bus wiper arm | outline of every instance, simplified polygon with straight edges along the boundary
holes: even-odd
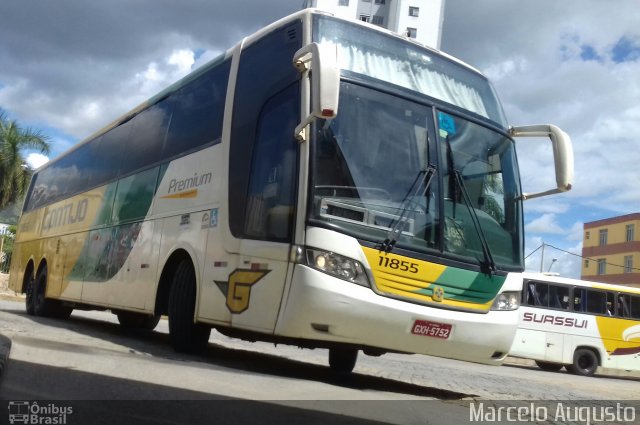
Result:
[[[471,217],[475,229],[481,243],[484,258],[484,262],[481,262],[481,270],[488,275],[494,274],[496,270],[496,266],[487,241],[480,224],[479,219],[475,210],[472,206],[471,200],[469,196],[460,171],[454,170],[453,172],[456,182],[462,193],[466,205]]]
[[[401,204],[401,212],[399,216],[394,222],[387,235],[386,239],[378,245],[379,249],[385,252],[390,252],[394,247],[408,219],[408,213],[409,209],[413,204],[413,198],[418,195],[423,196],[428,190],[436,170],[435,166],[429,164],[426,170],[421,170],[416,177],[411,187],[410,187]],[[424,184],[424,188],[420,193],[420,191]]]

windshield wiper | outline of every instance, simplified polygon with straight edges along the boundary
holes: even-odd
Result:
[[[487,241],[483,231],[477,214],[472,205],[472,203],[467,191],[461,172],[455,168],[450,140],[446,136],[445,141],[447,145],[447,161],[449,170],[453,173],[455,185],[459,188],[462,193],[465,204],[469,212],[475,230],[481,244],[484,260],[480,262],[481,270],[484,274],[493,275],[496,271],[496,266]],[[455,216],[455,208],[457,195],[454,192],[453,197],[453,211]]]
[[[385,252],[391,252],[395,245],[409,218],[408,211],[415,203],[413,199],[417,196],[424,196],[428,190],[436,170],[435,166],[429,164],[426,170],[420,170],[400,205],[401,213],[393,223],[384,241],[378,244],[378,249]],[[424,184],[424,190],[420,191]]]
[[[484,258],[484,262],[481,262],[481,271],[486,274],[491,275],[496,272],[496,266],[487,241],[480,224],[479,219],[475,210],[472,206],[470,197],[469,196],[460,171],[454,170],[453,172],[457,183],[462,192],[465,203],[470,213],[474,227],[481,243]]]

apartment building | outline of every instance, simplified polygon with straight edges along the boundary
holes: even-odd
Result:
[[[356,19],[378,25],[400,34],[410,37],[423,44],[440,49],[445,0],[305,0],[303,7],[313,7],[328,11],[336,16],[347,19]]]
[[[595,281],[640,287],[640,212],[586,223],[584,227],[582,257],[583,255],[581,276],[583,280]]]

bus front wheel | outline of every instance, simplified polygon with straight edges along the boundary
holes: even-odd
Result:
[[[567,370],[572,373],[577,375],[586,376],[592,376],[596,372],[598,365],[598,359],[595,353],[591,349],[580,348],[575,351],[572,364],[567,366]]]
[[[351,373],[355,366],[357,359],[358,353],[358,349],[346,348],[331,348],[329,351],[329,365],[332,371],[336,372],[340,374],[346,374]]]
[[[194,322],[195,305],[196,297],[196,285],[195,272],[192,263],[188,260],[182,260],[177,267],[174,275],[172,284],[169,295],[168,311],[170,339],[174,349],[179,352],[190,353],[196,353],[201,351],[207,346],[211,328]]]

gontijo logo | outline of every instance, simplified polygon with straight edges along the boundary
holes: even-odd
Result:
[[[47,207],[44,214],[42,225],[42,229],[46,230],[76,223],[80,223],[84,221],[86,217],[89,205],[88,197],[77,201],[72,202],[59,206],[51,208]]]
[[[172,179],[169,183],[169,187],[166,195],[161,198],[165,199],[188,198],[195,198],[198,194],[198,187],[211,183],[212,179],[212,173],[208,171],[208,173],[200,175],[196,172],[193,177],[181,179]]]

